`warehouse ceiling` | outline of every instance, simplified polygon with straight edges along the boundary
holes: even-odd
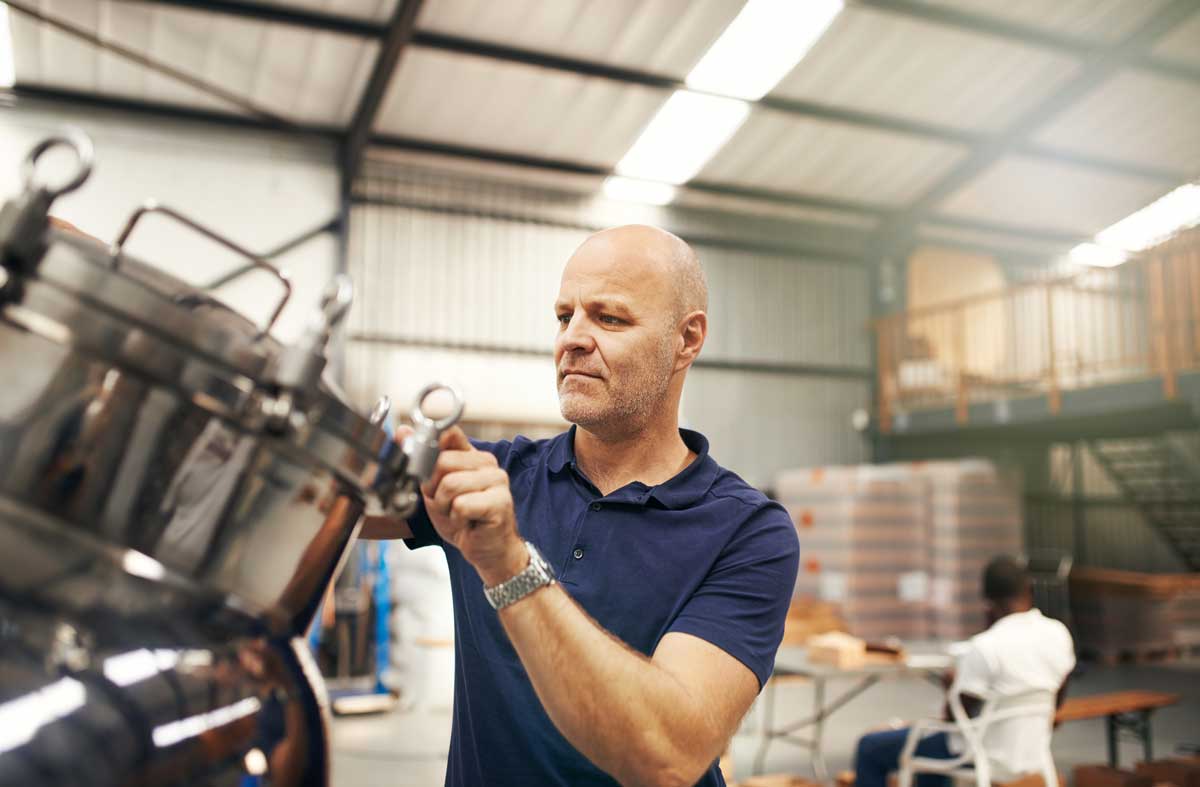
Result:
[[[799,64],[753,107],[746,122],[686,186],[683,193],[749,200],[844,217],[873,233],[877,255],[926,238],[969,246],[1058,250],[1083,240],[1200,174],[1200,4],[1192,0],[847,0],[846,6]],[[396,5],[395,0],[158,0],[14,0],[8,3],[15,64],[14,95],[320,134],[340,140],[344,167],[356,172],[366,149],[415,151],[536,171],[597,178],[609,173],[698,60],[742,8],[742,0],[427,0]]]

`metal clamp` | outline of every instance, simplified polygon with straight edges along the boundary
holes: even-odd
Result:
[[[79,129],[67,128],[42,140],[33,147],[27,155],[22,166],[22,183],[25,191],[42,191],[51,201],[80,187],[91,174],[94,161],[94,148],[91,139]],[[51,149],[61,146],[70,147],[75,154],[78,162],[78,170],[68,182],[57,188],[41,186],[36,183],[36,166],[38,159]]]
[[[280,314],[292,296],[292,286],[287,274],[269,263],[260,256],[246,249],[225,237],[166,206],[161,205],[155,200],[147,200],[143,205],[133,212],[119,235],[110,247],[109,252],[114,270],[119,268],[121,254],[124,246],[138,221],[147,213],[160,213],[174,219],[202,235],[247,259],[254,266],[246,271],[256,268],[266,271],[276,278],[284,288],[284,294],[267,323],[262,330],[260,336],[266,336],[275,324]]]

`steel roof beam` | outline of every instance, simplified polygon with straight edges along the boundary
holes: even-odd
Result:
[[[413,35],[417,17],[425,0],[399,0],[388,27],[388,31],[381,42],[380,50],[370,77],[352,119],[339,155],[343,193],[349,193],[353,180],[356,176],[389,84],[396,71],[402,55]]]
[[[149,5],[169,6],[189,10],[222,14],[261,22],[299,27],[318,32],[326,32],[365,38],[381,39],[388,33],[388,25],[370,20],[298,7],[270,4],[248,0],[125,0],[125,2],[138,2]]]

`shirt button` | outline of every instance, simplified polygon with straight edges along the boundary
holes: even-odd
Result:
[[[584,550],[581,548],[576,548],[573,552],[573,557],[577,560],[581,559],[584,554]]]
[[[593,511],[600,511],[602,508],[602,504],[597,502],[590,504],[590,509]]]

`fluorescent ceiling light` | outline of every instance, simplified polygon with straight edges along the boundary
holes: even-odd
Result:
[[[1079,244],[1069,251],[1069,258],[1072,263],[1100,267],[1114,267],[1124,262],[1127,258],[1127,254],[1123,251],[1088,242]]]
[[[725,143],[745,120],[750,107],[745,101],[679,90],[674,93],[654,117],[616,167],[617,174],[629,177],[678,185],[692,178]]]
[[[1103,267],[1111,267],[1121,264],[1132,254],[1154,247],[1177,232],[1200,223],[1200,184],[1186,184],[1098,233],[1094,238],[1094,242],[1082,243],[1072,249],[1069,254],[1070,260],[1075,263]]]
[[[759,100],[794,68],[826,30],[843,7],[843,0],[749,0],[738,15],[687,76],[686,85],[692,89],[750,100]]]
[[[1179,230],[1200,223],[1200,185],[1188,184],[1178,188],[1146,207],[1132,214],[1097,234],[1094,239],[1099,245],[1135,252],[1151,248]]]
[[[0,88],[9,88],[15,84],[15,67],[13,41],[10,28],[8,8],[5,3],[0,3]]]
[[[610,199],[656,205],[666,205],[672,201],[676,192],[676,188],[669,184],[623,177],[619,176],[610,176],[604,181],[603,190],[605,195]]]

